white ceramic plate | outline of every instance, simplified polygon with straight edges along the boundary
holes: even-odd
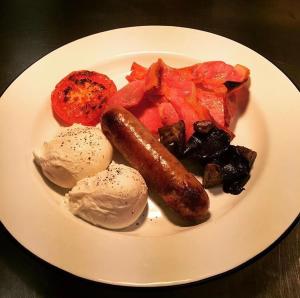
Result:
[[[207,278],[225,272],[252,258],[272,244],[291,224],[299,214],[300,204],[299,196],[300,140],[295,132],[299,128],[300,102],[299,92],[286,76],[267,60],[248,48],[231,40],[206,32],[183,28],[151,26],[120,29],[97,34],[78,40],[60,48],[41,59],[21,74],[0,98],[0,187],[1,191],[0,210],[0,219],[11,234],[25,247],[39,257],[64,270],[85,278],[106,283],[131,286],[154,286],[182,284]],[[222,60],[231,64],[243,64],[251,69],[251,95],[247,110],[238,122],[235,143],[247,146],[258,152],[251,179],[243,193],[238,196],[210,193],[211,203],[211,217],[207,222],[194,226],[177,225],[156,203],[149,200],[148,207],[139,223],[124,231],[110,231],[95,227],[71,215],[62,204],[63,198],[60,192],[44,180],[33,163],[32,150],[39,146],[57,130],[58,126],[51,113],[50,94],[57,82],[71,71],[83,69],[95,70],[107,74],[120,86],[126,83],[124,78],[134,60],[147,66],[159,57],[163,58],[169,65],[182,66],[201,61]]]

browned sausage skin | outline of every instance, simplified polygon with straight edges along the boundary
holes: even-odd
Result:
[[[104,112],[101,123],[103,132],[110,141],[120,152],[129,163],[133,167],[139,171],[146,181],[149,186],[153,187],[166,203],[184,218],[195,221],[199,220],[207,214],[209,206],[209,200],[208,196],[200,182],[190,173],[183,166],[151,133],[148,129],[145,128],[137,118],[124,108],[120,107],[112,107]]]

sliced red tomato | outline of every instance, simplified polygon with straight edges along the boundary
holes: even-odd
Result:
[[[116,87],[113,81],[105,75],[92,71],[82,70],[80,71],[74,71],[61,80],[56,86],[51,95],[52,109],[55,116],[60,123],[66,125],[71,125],[75,123],[79,123],[85,125],[96,125],[99,121],[107,101],[116,91]]]

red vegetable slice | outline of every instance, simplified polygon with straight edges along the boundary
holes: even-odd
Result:
[[[74,71],[61,80],[56,86],[51,95],[52,109],[55,116],[60,123],[66,125],[71,125],[75,123],[79,123],[85,125],[96,125],[99,121],[108,99],[111,96],[116,92],[116,87],[113,81],[109,79],[106,75],[92,71],[82,70],[80,71]]]

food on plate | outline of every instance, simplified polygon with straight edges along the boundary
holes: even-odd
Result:
[[[204,177],[203,182],[205,186],[210,187],[215,186],[217,181],[212,181],[212,177],[212,176],[216,176],[213,179],[220,179],[223,186],[223,191],[227,193],[235,194],[236,195],[240,193],[244,190],[244,187],[250,178],[250,171],[257,154],[256,152],[249,149],[245,147],[239,146],[230,145],[227,149],[222,152],[217,159],[214,159],[207,164],[204,169]],[[245,154],[243,153],[248,152]]]
[[[79,124],[75,124],[70,127],[63,127],[59,133],[50,141],[44,143],[40,149],[34,152],[34,157],[36,162],[41,168],[45,176],[54,183],[65,188],[72,188],[76,183],[78,181],[86,177],[94,175],[100,171],[105,170],[112,160],[113,149],[110,143],[101,131],[99,127],[85,126]]]
[[[184,152],[185,156],[189,156],[197,158],[201,162],[205,163],[209,160],[216,158],[225,150],[227,149],[230,143],[230,136],[223,130],[215,126],[212,122],[208,121],[199,121],[194,123],[194,132],[188,141]]]
[[[116,87],[113,81],[109,79],[106,75],[92,71],[82,70],[80,71],[73,71],[59,82],[56,86],[51,95],[52,109],[55,116],[60,123],[64,125],[71,125],[75,123],[79,123],[85,125],[96,125],[100,120],[101,115],[106,104],[107,99],[113,95],[116,91]]]
[[[203,187],[208,188],[222,184],[224,192],[234,194],[239,194],[243,189],[250,177],[250,171],[257,155],[256,151],[240,146],[235,146],[230,144],[231,136],[225,131],[217,127],[210,121],[199,121],[194,123],[194,132],[186,143],[181,143],[183,154],[173,150],[174,146],[174,142],[172,137],[166,138],[165,135],[170,135],[172,132],[177,130],[180,124],[183,131],[185,126],[180,122],[173,125],[165,127],[159,130],[161,136],[160,141],[174,154],[178,157],[186,157],[193,160],[193,164],[198,163],[199,167],[203,167]]]
[[[101,125],[103,132],[114,146],[116,147],[129,163],[133,167],[139,171],[149,186],[155,190],[169,207],[173,209],[184,218],[196,221],[206,216],[209,208],[209,199],[207,194],[201,184],[194,175],[187,171],[184,167],[156,138],[132,113],[121,107],[112,107],[103,113]]]
[[[148,68],[142,66],[136,63],[132,64],[131,72],[126,79],[130,82],[108,99],[107,104],[111,106],[119,105],[124,107],[134,114],[152,133],[157,134],[159,128],[176,123],[180,120],[184,121],[186,129],[186,139],[189,139],[193,132],[193,125],[196,121],[209,120],[213,122],[219,127],[225,130],[230,131],[233,124],[245,105],[246,99],[241,96],[242,93],[237,91],[244,88],[248,90],[247,84],[249,80],[249,69],[241,65],[232,66],[221,61],[213,61],[200,63],[183,68],[173,68],[164,63],[162,58]]]
[[[183,120],[178,121],[178,122],[171,125],[165,125],[165,126],[158,129],[159,135],[159,139],[162,144],[175,156],[178,158],[182,157],[184,153],[185,147],[185,143],[186,139],[185,134],[185,125]]]
[[[69,199],[69,208],[72,213],[77,216],[92,224],[110,229],[119,229],[124,228],[134,223],[142,213],[147,203],[148,192],[146,184],[143,178],[138,171],[130,167],[120,164],[113,163],[105,170],[100,172],[94,176],[80,180],[72,190],[66,195]]]
[[[204,168],[203,181],[203,186],[206,188],[210,188],[216,186],[221,185],[223,181],[222,173],[222,169],[220,165],[215,163],[207,163]]]
[[[133,62],[130,75],[126,76],[128,83],[118,91],[113,81],[103,74],[87,70],[73,71],[61,80],[55,87],[51,95],[52,110],[54,115],[61,125],[67,126],[53,140],[45,143],[39,151],[34,152],[35,161],[40,165],[45,176],[60,187],[73,188],[68,194],[69,206],[72,213],[92,224],[111,229],[119,229],[130,225],[138,218],[144,209],[147,201],[147,188],[145,181],[163,200],[170,207],[182,217],[192,221],[198,221],[207,218],[209,206],[209,199],[204,187],[207,188],[222,184],[225,192],[238,194],[242,191],[250,176],[250,172],[257,153],[245,147],[232,145],[233,131],[237,118],[245,109],[249,96],[250,70],[246,67],[238,64],[233,66],[221,61],[204,62],[181,68],[175,68],[168,65],[161,59],[147,67]],[[202,170],[204,188],[193,174],[188,171],[178,159],[189,159]],[[111,164],[113,151],[112,144],[116,147],[133,168],[123,165]],[[95,126],[100,122],[102,129]]]

